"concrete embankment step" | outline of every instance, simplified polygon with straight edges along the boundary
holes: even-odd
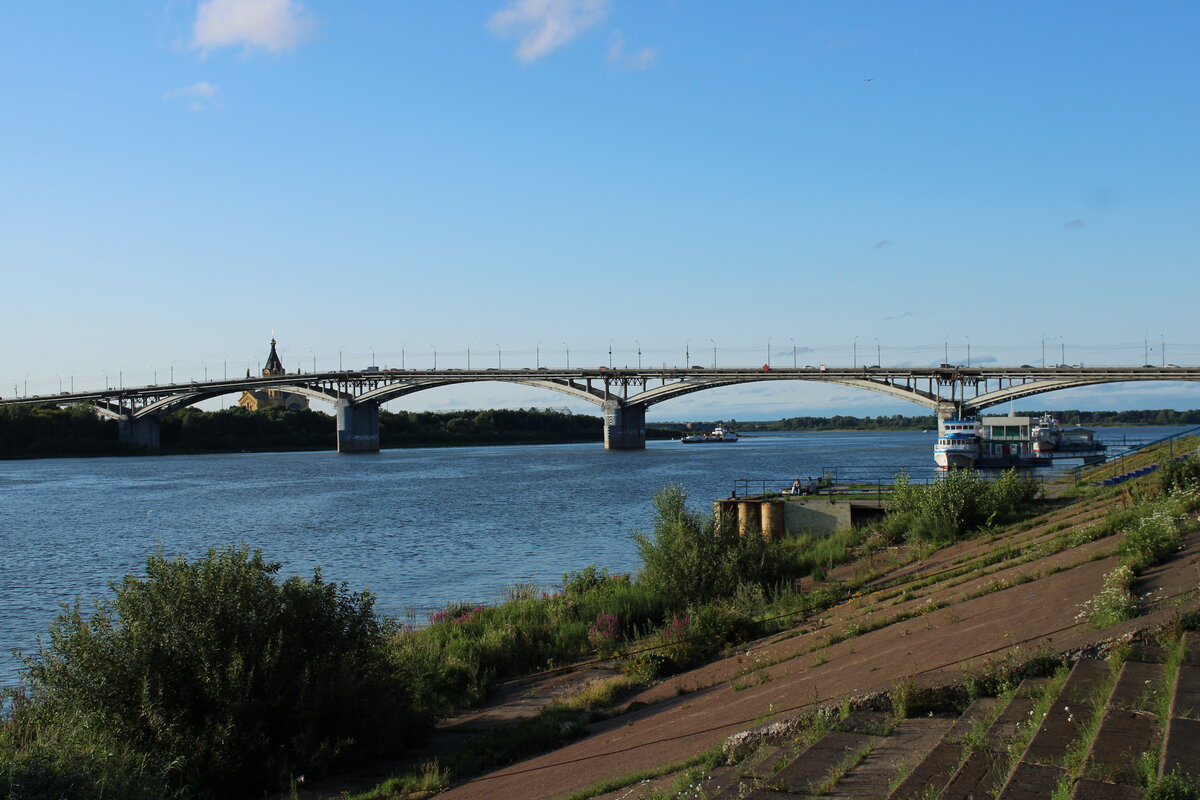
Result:
[[[961,759],[965,740],[979,726],[998,713],[999,700],[992,698],[980,698],[975,700],[945,733],[930,751],[889,795],[889,800],[914,800],[925,797],[932,787],[943,787],[949,777],[956,769]]]
[[[786,742],[775,745],[763,745],[750,758],[734,768],[735,780],[714,787],[706,794],[714,800],[737,800],[765,797],[810,796],[810,789],[819,785],[849,758],[879,743],[890,728],[890,716],[876,712],[856,711],[836,723],[824,737],[809,745]],[[753,788],[766,785],[769,789]]]
[[[1082,778],[1136,787],[1140,782],[1139,761],[1159,743],[1161,735],[1155,709],[1159,694],[1166,690],[1162,683],[1164,672],[1163,665],[1126,660],[1122,667],[1086,760]]]
[[[1179,772],[1200,780],[1200,634],[1189,632],[1184,635],[1183,643],[1185,654],[1184,661],[1177,670],[1160,767],[1162,775]]]
[[[1094,659],[1080,659],[1072,668],[1070,674],[1044,716],[1015,768],[998,796],[998,800],[1035,800],[1049,796],[1066,774],[1061,765],[1071,746],[1087,728],[1105,699],[1096,695],[1108,684],[1109,668],[1106,662]]]
[[[934,748],[956,721],[942,716],[905,719],[857,765],[846,774],[832,790],[823,795],[824,800],[886,800],[895,777],[905,774]]]
[[[1007,747],[1017,734],[1020,725],[1027,721],[1035,705],[1035,697],[1043,688],[1046,682],[1045,678],[1030,679],[1026,678],[1018,687],[1012,699],[984,734],[979,746],[970,752],[938,796],[939,800],[981,800],[994,798],[997,788],[1003,781],[1009,770],[1010,760]]]

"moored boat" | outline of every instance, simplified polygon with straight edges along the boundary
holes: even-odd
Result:
[[[934,459],[937,466],[944,469],[974,466],[980,456],[980,441],[978,431],[979,422],[975,420],[959,419],[946,419],[940,427],[939,437],[934,447]]]

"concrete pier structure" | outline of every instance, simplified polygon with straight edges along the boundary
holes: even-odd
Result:
[[[608,400],[603,403],[604,441],[605,449],[644,449],[646,438],[646,405],[638,403],[625,404],[617,400]]]
[[[358,453],[379,452],[380,446],[379,405],[372,402],[353,403],[341,398],[336,404],[337,438],[337,449],[339,453]]]
[[[125,416],[118,419],[118,433],[120,442],[134,445],[149,450],[160,450],[160,425],[158,416],[148,416],[137,418]]]

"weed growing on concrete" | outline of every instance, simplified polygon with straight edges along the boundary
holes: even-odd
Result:
[[[1098,630],[1132,618],[1136,615],[1136,602],[1131,590],[1133,572],[1130,567],[1123,564],[1105,575],[1102,590],[1098,595],[1080,605],[1080,610],[1075,619],[1078,623],[1085,621],[1093,628]]]

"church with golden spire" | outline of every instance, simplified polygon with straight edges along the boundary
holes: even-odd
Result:
[[[310,406],[307,396],[282,390],[268,389],[253,391],[243,391],[237,405],[252,411],[268,408],[280,407],[290,409],[306,409]],[[276,350],[277,343],[273,336],[270,342],[270,351],[262,373],[262,377],[281,376],[288,374]],[[250,377],[249,369],[246,377]]]

